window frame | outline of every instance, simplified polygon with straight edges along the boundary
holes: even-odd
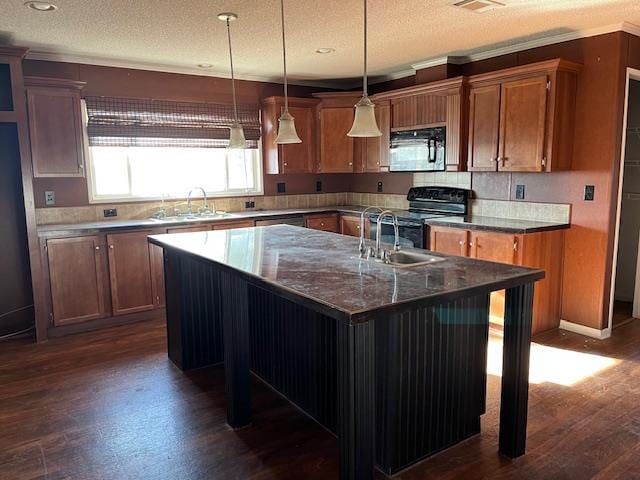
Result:
[[[82,103],[83,123],[83,130],[85,157],[86,172],[88,191],[88,198],[89,204],[127,203],[156,201],[163,200],[186,200],[189,192],[185,192],[184,195],[174,195],[160,194],[156,196],[147,196],[143,197],[133,196],[111,195],[98,195],[96,192],[96,176],[94,170],[92,151],[89,143],[87,129],[87,116],[86,105],[83,99]],[[207,198],[245,197],[264,196],[264,171],[262,145],[262,141],[258,140],[258,145],[254,168],[256,173],[255,176],[255,186],[252,190],[244,189],[227,190],[223,192],[211,192],[207,191]]]

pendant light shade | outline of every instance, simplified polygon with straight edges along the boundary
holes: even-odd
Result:
[[[278,135],[275,140],[275,144],[284,144],[303,143],[296,131],[294,117],[288,112],[288,87],[287,82],[286,59],[285,26],[284,4],[284,0],[281,0],[281,18],[282,34],[283,56],[284,90],[285,103],[283,111],[279,119]]]
[[[276,144],[286,144],[301,143],[302,141],[299,137],[296,130],[294,120],[294,118],[286,109],[282,114],[278,121],[279,123],[278,133],[277,137],[275,141]]]
[[[235,82],[231,41],[230,26],[230,22],[237,20],[238,16],[233,13],[221,13],[217,16],[219,20],[226,22],[228,37],[229,54],[232,85],[232,91],[234,114],[234,121],[230,128],[230,135],[228,148],[233,149],[243,149],[247,148],[247,144],[242,127],[238,120],[237,106],[235,86]]]
[[[230,128],[230,135],[228,148],[233,149],[243,149],[247,148],[247,144],[242,126],[238,122],[234,122]]]
[[[368,96],[367,89],[367,0],[364,0],[364,62],[363,85],[363,95],[359,102],[355,105],[355,112],[354,121],[351,130],[346,134],[351,137],[377,137],[382,135],[382,132],[379,130],[375,116],[375,106]]]

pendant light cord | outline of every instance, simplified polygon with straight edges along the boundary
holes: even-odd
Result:
[[[238,123],[238,114],[236,98],[235,82],[233,61],[232,52],[231,38],[230,29],[230,21],[227,16],[226,22],[228,35],[228,39],[230,62],[231,73],[232,87],[232,91],[234,114],[234,119],[235,123]]]
[[[286,58],[286,54],[285,31],[285,23],[284,4],[284,0],[281,0],[281,17],[282,35],[283,57],[284,86],[284,90],[285,104],[284,112],[288,112],[288,88],[287,81]]]
[[[363,82],[363,97],[368,97],[368,89],[367,82],[368,84],[367,75],[367,0],[364,0],[364,60],[363,65],[364,63]]]

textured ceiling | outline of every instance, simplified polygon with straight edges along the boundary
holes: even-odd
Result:
[[[137,64],[142,68],[177,70],[194,69],[196,64],[209,63],[214,66],[207,74],[229,71],[225,25],[216,19],[216,14],[223,11],[237,12],[239,20],[232,25],[235,64],[239,76],[280,80],[282,65],[278,0],[50,0],[59,7],[52,13],[37,12],[25,7],[22,0],[0,0],[0,42],[30,47],[37,52],[47,52],[104,64]],[[373,75],[385,75],[406,69],[413,63],[447,55],[464,55],[535,39],[627,22],[640,25],[640,0],[500,0],[508,6],[480,14],[451,6],[457,0],[369,0],[369,67]],[[287,20],[288,66],[292,78],[302,80],[344,79],[362,75],[362,0],[285,0]],[[319,47],[333,47],[336,53],[321,56],[313,51]]]

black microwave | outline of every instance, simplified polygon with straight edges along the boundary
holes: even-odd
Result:
[[[392,132],[390,140],[390,171],[394,172],[425,171],[445,171],[445,150],[446,130],[445,126],[427,128]]]

